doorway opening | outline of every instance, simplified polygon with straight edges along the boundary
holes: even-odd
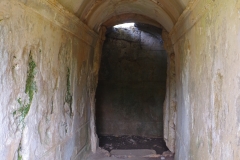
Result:
[[[165,98],[166,90],[167,68],[167,54],[163,47],[163,41],[161,37],[161,29],[149,25],[137,23],[131,23],[130,27],[126,25],[110,27],[106,33],[106,39],[103,46],[102,55],[99,73],[99,78],[96,93],[96,127],[99,140],[99,146],[109,151],[116,149],[154,149],[158,154],[162,154],[164,151],[168,150],[163,139],[163,105]]]

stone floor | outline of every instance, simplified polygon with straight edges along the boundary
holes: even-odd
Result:
[[[104,149],[110,152],[111,150],[116,149],[151,149],[155,150],[157,154],[161,154],[165,151],[168,151],[168,149],[163,138],[159,138],[155,137],[151,138],[150,137],[134,136],[129,136],[125,135],[121,136],[113,136],[109,135],[107,136],[103,136],[99,135],[99,146]]]
[[[133,154],[129,155],[129,152],[133,151],[131,150],[127,150],[124,152],[120,151],[121,153],[121,155],[118,154],[116,157],[116,155],[112,155],[107,151],[100,148],[97,151],[97,153],[89,155],[90,156],[86,159],[89,160],[174,160],[174,158],[172,154],[168,152],[164,153],[161,155],[157,154],[145,155],[140,155],[138,154],[142,154],[144,151],[140,149],[139,150],[135,150],[135,153],[136,155]]]
[[[95,154],[91,154],[87,159],[88,160],[172,160],[174,159],[174,155],[169,151],[168,150],[163,139],[161,138],[151,138],[136,136],[99,136],[99,148]]]

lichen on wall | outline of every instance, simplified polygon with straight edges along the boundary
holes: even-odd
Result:
[[[27,77],[25,88],[25,92],[28,96],[28,100],[22,101],[21,98],[17,98],[19,99],[17,100],[20,106],[21,107],[17,110],[13,112],[14,117],[17,113],[18,112],[20,112],[20,116],[22,120],[20,121],[24,121],[25,118],[29,111],[33,98],[34,94],[37,90],[36,81],[35,82],[36,68],[36,64],[33,60],[33,58],[31,52],[30,50],[28,66]]]
[[[17,118],[18,128],[20,131],[22,136],[24,128],[25,128],[25,119],[30,109],[32,102],[34,94],[37,90],[36,81],[35,82],[36,68],[36,64],[33,59],[31,52],[31,50],[29,54],[28,67],[27,76],[25,88],[25,92],[28,96],[26,100],[22,101],[21,97],[17,99],[18,102],[20,107],[16,110],[13,112],[13,116]],[[18,155],[18,160],[20,160],[22,159],[22,155],[21,150],[22,149],[21,138],[19,144],[17,153]]]

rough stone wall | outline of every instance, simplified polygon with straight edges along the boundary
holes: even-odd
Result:
[[[160,37],[161,32],[154,27],[149,27],[138,25],[138,28],[134,27],[130,28],[114,28],[107,33],[105,43],[104,43],[100,70],[99,73],[99,81],[96,96],[96,105],[97,127],[98,134],[109,135],[129,135],[152,136],[163,136],[163,103],[165,98],[166,88],[167,55],[163,47],[161,36]]]
[[[176,79],[175,60],[175,55],[170,37],[169,38],[169,33],[165,30],[163,30],[162,35],[164,42],[164,47],[167,53],[168,53],[167,74],[166,93],[163,110],[164,110],[163,116],[164,126],[164,139],[169,150],[173,153],[175,152],[175,148],[176,128],[176,114],[177,110],[176,93]]]
[[[175,30],[171,33],[176,57],[177,97],[178,107],[177,105],[176,152],[175,159],[182,160],[192,159],[193,160],[200,160],[204,159],[209,160],[223,160],[227,159],[235,160],[239,159],[240,155],[240,105],[239,101],[240,93],[240,61],[239,57],[240,49],[239,29],[240,25],[240,1],[231,1],[220,0],[216,1],[208,0],[198,1],[191,6],[187,10],[175,27]]]
[[[52,159],[66,160],[73,159],[83,159],[84,155],[90,152],[90,116],[94,114],[91,112],[90,107],[94,98],[95,82],[92,71],[93,62],[94,58],[93,39],[98,39],[96,35],[72,15],[59,8],[57,4],[52,4],[42,1],[35,0],[29,1],[1,0],[0,3],[0,102],[1,109],[0,116],[0,155],[1,159]]]

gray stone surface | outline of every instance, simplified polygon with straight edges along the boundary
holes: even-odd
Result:
[[[128,156],[124,155],[121,157],[116,157],[112,156],[105,150],[99,148],[95,154],[91,154],[85,159],[88,160],[173,160],[174,158],[171,154],[171,156],[164,154],[166,155],[160,155],[152,154],[152,155],[147,157],[143,157],[131,155],[128,153],[133,153],[133,151],[127,151],[122,152],[123,154],[126,153],[127,155]],[[143,152],[146,153],[153,153],[155,152],[147,150]],[[135,152],[141,152],[141,150],[135,151],[134,151],[136,154],[140,154]]]
[[[90,101],[94,99],[94,75],[92,74],[93,58],[93,53],[89,44],[93,39],[89,29],[83,29],[84,25],[80,22],[78,30],[63,24],[76,25],[65,18],[72,15],[68,13],[62,14],[65,9],[56,10],[56,6],[43,1],[33,0],[25,5],[17,0],[0,0],[0,7],[0,48],[0,105],[1,109],[0,116],[0,155],[1,159],[43,159],[50,160],[57,159],[68,160],[77,157],[83,157],[90,152]],[[73,35],[80,30],[88,33],[80,37],[77,35]],[[83,39],[87,39],[85,43]],[[35,6],[38,9],[34,10]],[[54,14],[54,17],[50,16]]]
[[[158,32],[153,32],[149,33],[141,30],[135,27],[129,28],[116,28],[108,31],[107,37],[103,47],[102,59],[99,74],[99,79],[96,97],[96,113],[98,134],[109,135],[129,135],[152,136],[163,136],[163,103],[165,96],[167,61],[167,55],[162,46],[162,39]]]
[[[156,151],[155,150],[145,149],[130,149],[128,150],[112,150],[110,153],[112,157],[147,157],[156,155]]]
[[[239,103],[240,91],[239,80],[240,60],[239,55],[240,1],[212,0],[160,0],[138,0],[117,0],[111,1],[105,0],[0,0],[0,105],[1,109],[0,116],[0,159],[64,159],[77,159],[84,160],[84,156],[90,152],[89,133],[89,118],[94,112],[93,100],[96,78],[92,74],[92,51],[101,47],[95,45],[98,29],[106,20],[112,17],[124,21],[129,21],[129,14],[142,15],[144,23],[150,19],[163,26],[170,34],[171,42],[174,46],[176,65],[176,96],[177,106],[175,111],[174,104],[166,105],[170,107],[166,126],[173,128],[166,132],[169,146],[176,144],[176,159],[184,160],[189,159],[200,160],[211,159],[238,160],[240,156],[240,140]],[[26,83],[29,75],[34,77],[29,80],[34,92],[26,91]],[[72,94],[73,101],[72,105],[64,100]],[[34,70],[29,69],[29,62],[33,66]],[[118,16],[122,13],[126,18]],[[71,87],[67,86],[69,79]],[[69,11],[64,10],[64,5]],[[68,67],[71,71],[68,75]],[[127,77],[131,80],[131,74]],[[177,143],[173,143],[175,137]],[[94,129],[92,120],[92,131]],[[78,15],[80,19],[73,15]],[[131,20],[136,20],[134,16]],[[95,29],[95,33],[90,29]],[[176,137],[174,132],[176,127]],[[170,85],[175,83],[169,82]]]

